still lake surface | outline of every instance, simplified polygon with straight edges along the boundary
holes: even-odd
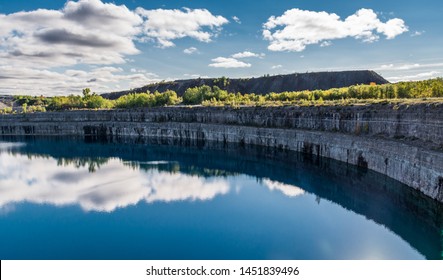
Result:
[[[0,142],[0,259],[341,259],[442,259],[443,239],[442,205],[383,175],[331,160],[257,147],[223,146],[208,144],[202,146],[167,143],[147,143],[140,140],[122,139],[116,142],[100,142],[91,140],[59,138],[2,138]]]

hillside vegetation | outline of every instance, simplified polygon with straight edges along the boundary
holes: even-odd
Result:
[[[15,108],[8,107],[1,109],[0,113],[54,111],[80,109],[145,108],[165,106],[184,105],[227,106],[238,106],[242,105],[255,106],[308,105],[318,105],[327,104],[346,105],[358,103],[368,103],[405,100],[415,101],[421,99],[443,98],[443,78],[437,78],[423,81],[409,82],[402,82],[394,84],[374,85],[360,85],[324,90],[310,90],[276,93],[269,93],[265,95],[233,93],[221,89],[217,86],[212,87],[205,85],[186,89],[182,97],[178,96],[176,92],[169,90],[161,93],[157,92],[133,93],[122,96],[115,100],[111,100],[91,92],[90,89],[84,89],[82,95],[76,95],[49,97],[16,96],[14,102]]]
[[[178,96],[183,96],[186,90],[190,88],[205,86],[213,87],[216,86],[229,92],[245,94],[252,93],[263,95],[273,92],[277,93],[308,90],[324,90],[332,88],[339,88],[354,85],[375,83],[380,85],[390,83],[374,71],[363,70],[357,71],[321,72],[299,73],[272,76],[266,75],[261,77],[249,78],[232,78],[222,77],[214,79],[208,78],[202,78],[161,82],[147,85],[143,87],[124,91],[102,94],[106,99],[116,99],[123,95],[131,93],[162,92],[169,90],[175,91]]]

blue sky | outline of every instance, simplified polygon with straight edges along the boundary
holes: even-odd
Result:
[[[62,1],[37,0],[33,1],[0,1],[0,94],[41,94],[52,95],[80,93],[82,88],[89,87],[94,91],[105,92],[138,87],[151,82],[199,77],[248,77],[299,72],[365,69],[373,69],[392,82],[402,80],[418,80],[442,76],[443,70],[443,2],[434,0],[410,1],[318,0],[264,1],[201,1],[156,0],[146,1],[135,0],[121,1],[90,0]]]

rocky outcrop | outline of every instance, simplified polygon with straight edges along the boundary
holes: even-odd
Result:
[[[294,91],[324,89],[345,87],[353,85],[374,83],[379,84],[384,84],[389,82],[373,71],[343,71],[341,72],[327,72],[305,73],[298,73],[286,75],[266,76],[255,78],[229,79],[227,78],[209,79],[205,78],[182,80],[152,84],[139,88],[118,92],[103,94],[104,98],[115,99],[123,95],[131,93],[150,92],[172,90],[181,96],[189,88],[205,85],[211,86],[217,86],[230,92],[236,93],[239,92],[243,94],[247,93],[264,94],[272,92],[278,93],[288,91]]]
[[[4,96],[0,95],[0,110],[8,107],[11,107],[13,102],[13,96]]]
[[[171,139],[201,143],[212,141],[222,143],[238,143],[242,145],[257,145],[302,152],[307,157],[314,159],[321,157],[331,158],[359,166],[363,170],[371,169],[386,175],[419,190],[428,196],[443,202],[443,103],[433,104],[397,105],[386,104],[353,106],[285,107],[250,107],[240,108],[178,107],[160,108],[136,111],[79,111],[9,115],[0,116],[0,135],[77,135],[91,139],[129,136],[146,138]]]

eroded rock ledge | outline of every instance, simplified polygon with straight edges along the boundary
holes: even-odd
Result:
[[[429,104],[400,105],[384,104],[353,106],[281,107],[246,107],[237,109],[221,107],[173,107],[126,111],[75,111],[9,115],[0,116],[0,135],[77,135],[94,138],[129,136],[179,139],[185,141],[195,141],[204,143],[205,141],[234,142],[244,145],[254,144],[304,152],[307,156],[331,158],[377,171],[408,185],[443,203],[443,103]]]

